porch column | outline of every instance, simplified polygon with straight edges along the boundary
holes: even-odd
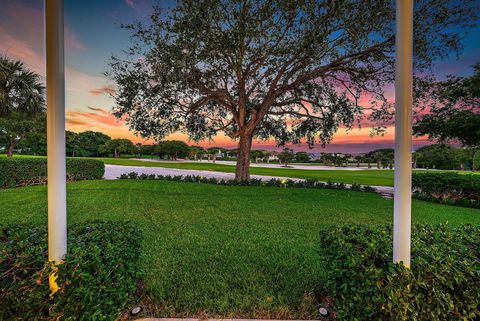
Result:
[[[396,0],[396,38],[395,93],[395,162],[394,185],[394,222],[393,245],[393,262],[403,262],[405,266],[410,267],[411,227],[411,211],[412,139],[412,64],[413,38],[413,0]]]
[[[45,0],[46,26],[46,63],[47,97],[47,146],[48,168],[48,253],[49,261],[59,262],[63,260],[67,251],[66,210],[66,162],[65,139],[65,99],[64,76],[64,23],[63,0]]]

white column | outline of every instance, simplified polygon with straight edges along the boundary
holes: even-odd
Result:
[[[64,70],[64,25],[63,0],[46,0],[45,10],[46,14],[46,47],[47,111],[47,146],[48,168],[48,255],[50,261],[58,262],[62,261],[67,251],[66,210],[66,162],[65,139],[65,105]]]
[[[393,247],[393,262],[403,262],[405,266],[410,267],[411,227],[411,207],[412,143],[412,86],[413,8],[413,0],[396,0],[396,51],[395,94],[395,163],[394,186],[394,224]]]

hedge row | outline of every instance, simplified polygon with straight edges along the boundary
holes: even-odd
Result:
[[[0,158],[0,188],[7,188],[31,185],[46,184],[47,180],[47,158]],[[102,179],[105,169],[104,163],[99,160],[67,158],[66,164],[68,181],[74,181],[96,179]]]
[[[296,188],[318,188],[344,190],[349,189],[355,191],[360,191],[375,192],[374,188],[367,185],[352,184],[349,188],[345,183],[337,183],[329,181],[326,183],[311,179],[303,180],[279,179],[264,180],[254,179],[239,181],[233,179],[229,180],[213,178],[207,178],[203,176],[187,175],[188,176],[177,175],[173,176],[169,175],[141,174],[134,172],[120,175],[119,179],[129,179],[152,180],[161,180],[183,182],[190,182],[211,184],[229,186],[252,186],[273,187]]]
[[[321,246],[320,254],[325,265],[326,280],[319,289],[319,300],[323,302],[333,302],[333,315],[340,320],[412,320],[421,321],[444,320],[480,320],[480,227],[467,225],[452,229],[446,225],[434,226],[414,226],[412,233],[412,261],[410,270],[401,265],[392,263],[392,227],[376,227],[356,225],[329,227],[320,234]]]
[[[49,276],[54,270],[53,264],[47,262],[47,234],[46,227],[37,227],[29,225],[0,226],[0,320],[116,320],[132,300],[132,294],[136,289],[137,281],[141,276],[138,263],[141,243],[141,233],[133,224],[113,222],[85,222],[77,225],[69,226],[68,243],[68,254],[64,263],[58,266],[58,276],[56,280],[59,290],[53,294],[49,286]]]
[[[480,175],[470,174],[448,173],[413,173],[412,180],[413,195],[417,198],[440,203],[476,208],[480,208]]]

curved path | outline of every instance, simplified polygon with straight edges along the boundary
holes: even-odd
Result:
[[[309,164],[295,163],[291,163],[288,165],[288,169],[316,170],[339,170],[352,171],[373,170],[377,170],[376,166],[371,168],[351,166],[347,167],[335,167],[331,166],[317,165],[313,163]],[[235,166],[236,162],[232,161],[216,160],[216,162],[209,161],[205,160],[201,161],[187,160],[178,160],[174,161],[168,160],[169,161],[159,159],[139,158],[132,158],[132,160],[136,160],[140,161],[151,162],[179,163],[200,163],[215,164],[230,165]],[[253,167],[274,168],[279,169],[286,169],[281,164],[275,163],[259,163],[251,162],[249,166]]]
[[[190,175],[196,175],[203,176],[207,178],[227,179],[234,179],[235,173],[230,173],[200,170],[194,170],[180,169],[156,167],[127,166],[115,165],[111,165],[105,164],[105,173],[104,178],[109,180],[118,179],[121,174],[126,174],[132,172],[139,174],[172,175],[170,176],[179,175],[185,176]],[[373,186],[377,192],[386,198],[390,198],[393,194],[393,187],[385,186]],[[252,178],[264,180],[277,179],[285,179],[285,177],[277,176],[251,175]],[[296,178],[288,178],[295,181],[301,181],[304,179]],[[345,186],[351,187],[350,183]]]

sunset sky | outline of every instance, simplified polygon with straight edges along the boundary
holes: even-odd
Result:
[[[123,123],[118,121],[110,112],[114,103],[109,94],[115,93],[115,86],[103,74],[108,68],[107,64],[112,54],[117,54],[129,46],[129,33],[119,28],[119,24],[142,20],[148,17],[152,7],[153,0],[105,0],[97,1],[65,0],[66,112],[68,130],[77,131],[93,130],[103,132],[115,138],[128,138],[136,142],[144,142],[141,138],[134,136]],[[0,53],[11,58],[22,60],[26,66],[42,75],[45,75],[44,11],[44,2],[40,0],[0,0]],[[369,137],[370,128],[365,127],[347,132],[343,129],[336,134],[333,143],[325,148],[315,147],[313,151],[324,151],[358,153],[368,151],[376,148],[393,147],[393,130],[389,127],[384,137]],[[448,74],[462,76],[471,74],[471,65],[480,60],[480,28],[476,27],[462,41],[464,49],[459,57],[452,56],[436,65],[434,69],[438,76],[442,77]],[[213,142],[205,142],[201,145],[212,145],[228,147],[234,147],[237,143],[219,135]],[[255,147],[271,149],[275,144],[271,142],[256,142]],[[426,143],[424,138],[414,139],[415,148]],[[187,139],[183,134],[174,134],[169,139]],[[305,147],[298,147],[294,149],[305,149]]]

